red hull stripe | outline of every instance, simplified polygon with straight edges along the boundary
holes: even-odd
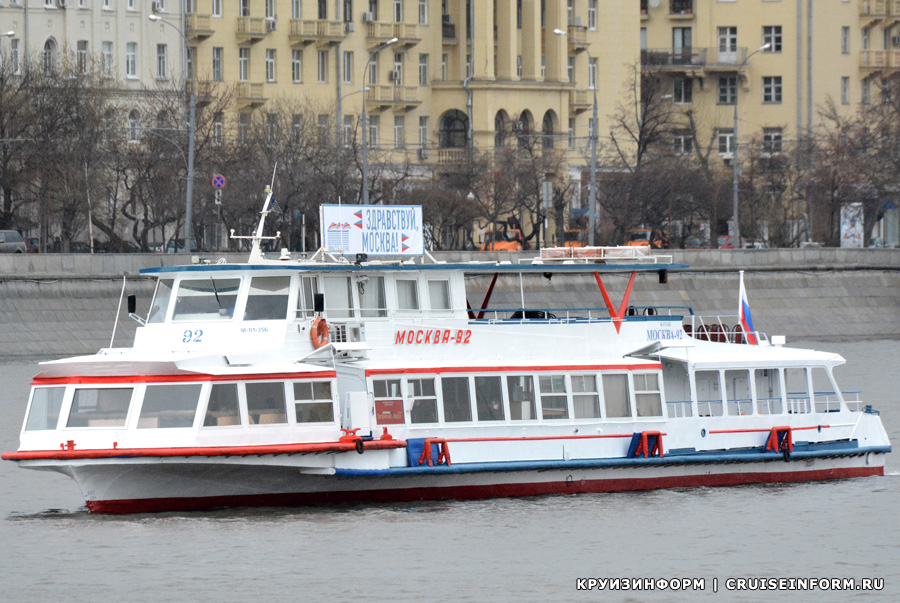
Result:
[[[246,446],[220,447],[147,448],[131,449],[127,448],[71,450],[32,451],[7,452],[2,454],[2,460],[18,461],[23,460],[59,460],[138,457],[185,457],[192,456],[209,457],[333,452],[347,452],[356,450],[355,441],[342,442],[299,443],[295,444]],[[363,442],[364,448],[370,450],[397,449],[406,447],[406,442],[401,440],[372,440]]]
[[[564,481],[541,483],[514,483],[487,485],[343,491],[337,492],[272,494],[179,498],[168,498],[86,501],[87,507],[92,512],[118,514],[171,511],[193,511],[229,507],[273,507],[323,505],[353,502],[381,503],[449,499],[477,499],[555,494],[592,493],[616,492],[681,487],[730,486],[757,483],[782,483],[883,475],[883,468],[870,466],[802,471],[683,475],[662,477]]]
[[[628,370],[653,370],[662,368],[662,364],[644,364],[640,365],[622,364],[614,365],[561,365],[521,366],[484,366],[405,368],[401,367],[386,369],[372,369],[366,371],[366,376],[410,374],[474,373],[483,372],[513,372],[562,371]]]
[[[770,432],[772,428],[754,428],[750,429],[743,429],[721,430],[709,430],[708,434],[719,434],[742,433],[765,432]],[[792,432],[793,431],[820,429],[830,428],[830,425],[817,425],[815,426],[795,427],[791,427]]]
[[[67,384],[116,384],[139,383],[227,381],[234,381],[306,379],[334,378],[337,374],[333,371],[319,371],[314,372],[221,375],[199,374],[155,375],[89,376],[72,376],[47,378],[35,377],[31,384],[35,386]]]

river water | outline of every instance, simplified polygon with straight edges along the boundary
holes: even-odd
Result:
[[[62,475],[19,469],[11,462],[0,463],[0,540],[4,562],[0,580],[0,601],[345,601],[357,599],[416,601],[692,601],[696,599],[731,601],[788,600],[795,601],[900,600],[900,453],[889,455],[886,476],[829,482],[472,501],[292,509],[247,510],[126,516],[88,515],[76,484]],[[900,440],[900,341],[817,343],[812,347],[843,353],[849,364],[837,370],[842,389],[863,391],[865,401],[880,410],[896,450]],[[15,450],[34,364],[0,363],[0,450]],[[820,590],[770,592],[727,590],[728,578],[773,578],[884,579],[884,590],[852,593]],[[577,591],[578,578],[704,579],[704,590],[598,591]]]

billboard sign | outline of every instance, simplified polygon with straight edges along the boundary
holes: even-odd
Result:
[[[327,205],[323,204],[320,211],[323,246],[326,252],[347,255],[362,253],[372,256],[420,256],[424,254],[422,210],[421,206],[343,205]]]

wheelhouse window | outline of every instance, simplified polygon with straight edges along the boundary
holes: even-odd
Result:
[[[212,385],[203,426],[232,426],[241,424],[237,387],[236,383],[217,383]]]
[[[173,288],[173,279],[160,279],[158,282],[148,317],[148,323],[161,323],[165,321],[167,311]]]
[[[572,375],[571,379],[573,396],[573,408],[574,418],[578,419],[591,418],[601,418],[600,401],[595,375]]]
[[[352,303],[351,281],[349,277],[326,277],[322,279],[325,298],[325,305],[329,319],[353,318],[355,314]]]
[[[293,386],[295,405],[295,415],[297,423],[321,423],[334,421],[334,407],[332,394],[331,381],[316,381],[314,382],[295,382]]]
[[[169,428],[192,427],[201,389],[201,384],[165,384],[161,385],[148,385],[145,392],[137,427],[141,429],[146,428]]]
[[[467,377],[446,377],[441,379],[443,403],[444,422],[466,422],[472,420],[472,415],[469,390],[469,381]]]
[[[628,418],[632,417],[629,388],[628,385],[628,376],[624,374],[609,374],[602,376],[603,395],[605,408],[605,414],[607,418]]]
[[[249,424],[283,424],[287,422],[284,387],[283,382],[264,382],[260,383],[247,383],[245,387],[248,413]]]
[[[286,318],[290,285],[290,276],[280,276],[278,277],[253,277],[251,282],[244,315],[244,320],[250,321],[255,320],[282,320]]]
[[[38,387],[33,390],[31,404],[24,431],[56,430],[65,391],[65,387]]]
[[[837,393],[837,389],[828,372],[824,367],[812,367],[810,373],[812,379],[814,404],[816,412],[836,412],[840,410],[840,399]]]
[[[530,375],[526,375],[516,376],[507,376],[507,384],[509,400],[510,416],[510,420],[533,420],[537,418],[535,407],[535,399],[534,378]]]
[[[297,316],[302,317],[309,318],[314,316],[314,295],[319,292],[318,285],[316,277],[311,277],[303,276],[301,279],[301,290],[298,299]]]
[[[183,280],[179,283],[173,315],[173,320],[230,320],[233,316],[240,282],[239,278],[209,278],[194,280]]]
[[[713,416],[721,416],[723,413],[722,389],[720,383],[720,377],[718,371],[695,371],[695,381],[697,396],[698,416],[704,417]]]
[[[428,290],[431,310],[451,310],[450,292],[449,281],[445,280],[428,280]]]
[[[435,390],[434,379],[430,378],[422,379],[410,379],[408,382],[409,394],[412,399],[412,406],[410,414],[411,423],[434,423],[438,421],[437,406],[437,400]]]
[[[658,374],[654,373],[638,373],[633,375],[637,416],[640,417],[661,417],[663,416]]]
[[[366,277],[359,278],[358,283],[359,296],[361,313],[362,317],[371,318],[381,318],[387,316],[385,292],[384,277]]]
[[[789,413],[806,413],[810,412],[810,398],[808,377],[806,368],[787,368],[785,371],[785,385],[787,396],[787,408]]]
[[[66,427],[125,427],[128,410],[132,396],[133,388],[79,388],[75,390]]]
[[[396,282],[398,301],[398,309],[403,310],[419,310],[419,305],[417,281],[413,280],[399,279]]]
[[[504,421],[506,417],[504,409],[501,378],[498,376],[484,376],[480,377],[475,377],[475,385],[476,405],[478,421]]]
[[[539,385],[542,415],[543,419],[565,419],[569,418],[565,379],[565,375],[543,375],[539,377]]]

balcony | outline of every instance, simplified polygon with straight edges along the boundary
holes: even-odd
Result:
[[[699,70],[720,71],[736,71],[747,56],[747,48],[739,48],[735,51],[721,51],[717,48],[686,47],[679,49],[650,49],[641,51],[641,61],[642,67],[655,67],[675,71],[695,71]]]
[[[593,104],[592,90],[571,90],[569,93],[569,102],[570,112],[575,113],[581,113],[592,108]]]
[[[211,15],[206,14],[202,15],[194,13],[185,13],[185,35],[188,41],[200,41],[211,36],[214,32],[211,25]]]
[[[862,50],[860,53],[860,68],[868,70],[871,74],[900,68],[900,50]]]
[[[397,38],[397,46],[412,46],[421,42],[417,24],[374,22],[367,23],[367,37],[370,41],[370,45],[379,45],[393,38]]]
[[[200,105],[208,104],[212,100],[214,91],[216,87],[216,82],[206,79],[199,79],[194,81],[188,81],[186,85],[187,94],[191,94],[192,90],[196,92],[196,102]]]
[[[346,36],[346,30],[342,21],[315,20],[309,20],[291,19],[290,24],[289,41],[293,46],[315,43],[319,46],[327,46],[340,43]]]
[[[367,105],[373,106],[377,109],[382,109],[390,107],[396,109],[410,109],[422,103],[418,98],[418,88],[414,86],[376,85],[374,86],[369,86],[366,95],[366,99]]]
[[[439,148],[437,151],[438,159],[438,163],[443,164],[461,164],[467,161],[467,150],[464,148]]]
[[[263,83],[239,82],[236,86],[236,99],[238,107],[256,106],[264,104],[267,99],[264,95],[264,87]]]
[[[270,30],[266,19],[262,18],[239,17],[237,21],[237,37],[240,42],[246,42],[255,43],[265,38],[268,34]]]
[[[868,17],[876,20],[885,18],[888,13],[888,0],[859,0],[859,15],[862,17]]]
[[[577,53],[585,50],[589,43],[587,39],[587,29],[583,27],[571,25],[567,27],[567,31],[568,49]]]
[[[442,23],[442,36],[444,44],[457,44],[456,33],[456,29],[455,24],[444,22],[446,23]]]
[[[669,18],[673,20],[689,20],[694,18],[693,10],[694,6],[693,0],[669,0]]]

